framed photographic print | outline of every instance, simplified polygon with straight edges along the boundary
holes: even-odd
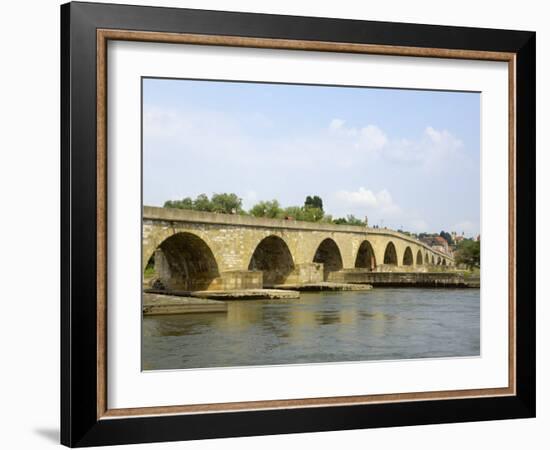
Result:
[[[531,32],[71,2],[61,7],[62,158],[61,441],[69,447],[531,417],[535,416],[535,33]]]

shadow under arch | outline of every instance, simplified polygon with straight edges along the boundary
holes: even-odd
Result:
[[[397,254],[395,247],[395,245],[390,241],[387,245],[384,254],[384,264],[391,265],[398,265]]]
[[[343,263],[340,250],[338,246],[334,240],[330,238],[325,238],[319,245],[314,256],[313,261],[315,263],[323,263],[323,280],[327,281],[331,272],[340,271],[343,267]]]
[[[414,265],[413,264],[413,256],[412,251],[410,247],[406,247],[403,258],[403,265],[408,266]]]
[[[284,284],[288,276],[294,269],[294,264],[292,256],[286,243],[282,238],[272,235],[261,240],[256,247],[249,263],[248,270],[259,271],[263,271],[263,287],[272,287],[279,284]]]
[[[421,251],[422,250],[418,250],[417,252],[416,261],[416,265],[423,265],[423,257]]]
[[[373,248],[371,244],[368,240],[364,240],[359,247],[355,261],[355,268],[365,268],[372,271],[376,268],[376,260]]]
[[[219,277],[219,271],[217,262],[212,251],[206,242],[196,235],[188,232],[179,232],[163,240],[154,252],[154,260],[155,270],[164,288],[191,291],[208,289],[215,278]]]

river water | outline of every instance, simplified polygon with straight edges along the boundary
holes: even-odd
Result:
[[[148,370],[286,364],[467,356],[480,355],[480,289],[455,289],[379,288],[364,292],[302,293],[300,299],[281,301],[236,301],[228,303],[228,313],[213,313],[155,316],[147,316],[143,318],[142,369]]]

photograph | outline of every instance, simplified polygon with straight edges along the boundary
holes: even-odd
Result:
[[[33,108],[21,114],[21,92],[59,93],[59,120],[57,127],[52,112],[15,132],[13,150],[30,137],[40,161],[14,150],[31,174],[9,166],[11,175],[26,184],[26,195],[12,195],[29,216],[9,222],[26,230],[21,236],[35,236],[41,207],[57,219],[40,221],[44,244],[59,243],[59,275],[44,276],[44,286],[59,280],[59,309],[41,300],[29,338],[29,349],[7,359],[29,363],[16,376],[41,370],[49,377],[35,386],[58,386],[29,396],[47,399],[46,420],[31,418],[37,439],[49,438],[71,447],[166,443],[219,439],[228,445],[280,447],[282,439],[297,447],[332,447],[356,441],[426,448],[426,431],[435,447],[465,448],[488,437],[504,449],[519,447],[524,436],[545,428],[537,417],[536,255],[545,255],[536,238],[536,143],[537,103],[537,44],[549,45],[536,31],[544,17],[505,7],[496,16],[493,8],[458,8],[450,16],[433,7],[415,5],[415,13],[383,4],[379,8],[337,5],[324,10],[287,3],[235,6],[187,4],[129,4],[74,2],[63,4],[49,20],[60,70],[35,77],[47,34],[42,23],[19,55],[34,55],[16,73],[22,89],[7,89],[19,106],[5,110],[25,118]],[[45,261],[31,265],[21,240],[8,238],[10,265],[29,269],[7,284],[20,294],[29,283],[30,267],[50,267],[53,251],[32,252]],[[60,158],[47,158],[58,165],[59,209],[49,201],[25,204],[47,185],[38,178],[58,179],[45,160],[45,135],[53,132],[60,140]],[[45,329],[57,324],[59,358],[35,347],[50,346]],[[15,394],[12,409],[30,408]],[[14,443],[22,440],[19,427],[12,427]],[[33,17],[46,23],[43,5]]]
[[[480,356],[480,220],[481,92],[258,82],[247,80],[220,80],[141,77],[142,186],[142,318],[141,367],[143,371],[448,358],[475,358]]]

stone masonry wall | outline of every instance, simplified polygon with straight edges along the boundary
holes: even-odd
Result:
[[[373,248],[377,267],[384,263],[384,252],[390,241],[394,244],[397,255],[397,267],[402,266],[405,250],[410,246],[413,256],[413,266],[406,266],[407,270],[415,270],[418,251],[422,256],[422,265],[417,267],[418,271],[425,271],[426,260],[445,258],[448,266],[454,265],[452,258],[437,252],[424,244],[409,237],[389,230],[373,229],[362,227],[320,224],[303,222],[262,219],[248,217],[158,208],[144,207],[142,263],[144,268],[156,248],[167,238],[177,233],[190,233],[200,238],[211,250],[216,260],[221,277],[226,272],[238,272],[247,271],[254,251],[261,241],[268,236],[277,236],[285,242],[292,256],[295,268],[303,267],[292,272],[292,279],[297,279],[301,270],[302,278],[312,280],[318,276],[312,265],[315,254],[320,244],[326,239],[333,239],[340,252],[344,269],[354,268],[358,250],[363,241],[367,240]],[[249,280],[252,284],[257,284],[258,280],[253,277]]]

